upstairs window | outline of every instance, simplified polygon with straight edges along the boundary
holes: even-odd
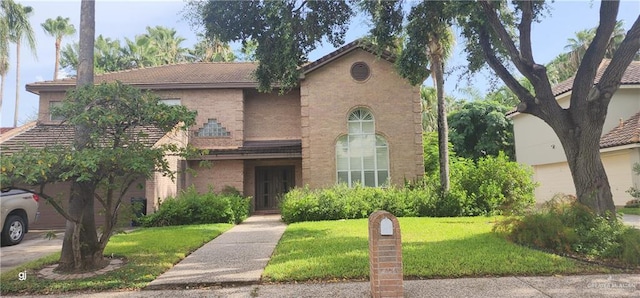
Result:
[[[373,115],[369,110],[363,108],[359,108],[350,113],[347,123],[348,127],[348,134],[339,138],[336,143],[336,157],[337,183],[345,183],[352,187],[356,185],[369,186],[376,187],[388,185],[389,181],[389,167],[388,144],[385,138],[375,133],[375,123]]]
[[[66,119],[61,115],[54,115],[52,111],[53,108],[59,108],[62,106],[62,102],[58,101],[51,101],[49,104],[49,108],[50,120],[53,121],[62,121]]]

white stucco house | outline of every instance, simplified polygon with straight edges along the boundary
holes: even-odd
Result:
[[[610,183],[615,205],[622,206],[633,197],[626,191],[633,186],[640,186],[640,177],[633,172],[633,165],[640,162],[640,61],[633,61],[626,71],[622,78],[620,87],[611,100],[603,129],[603,134],[600,141],[600,150],[603,163]],[[556,193],[575,194],[575,189],[571,175],[561,143],[551,128],[544,122],[538,118],[528,114],[513,112],[508,115],[513,121],[516,156],[517,162],[532,166],[534,171],[534,180],[540,184],[535,193],[538,204],[551,199]],[[553,91],[559,103],[563,107],[569,106],[573,78],[554,86]],[[606,60],[597,72],[596,81],[598,81],[606,65]]]

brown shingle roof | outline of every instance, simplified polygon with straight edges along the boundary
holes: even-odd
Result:
[[[252,76],[259,63],[247,62],[201,62],[197,63],[185,63],[127,70],[95,75],[95,83],[120,81],[125,84],[131,85],[144,89],[152,89],[156,90],[165,89],[217,88],[257,88],[257,80]],[[347,54],[356,49],[362,49],[373,54],[377,54],[374,46],[369,42],[359,39],[349,43],[311,63],[304,65],[299,69],[305,74],[313,71],[334,60]],[[26,85],[27,91],[37,94],[42,91],[65,91],[76,84],[76,78],[67,78],[61,80],[30,83]],[[394,62],[395,56],[390,52],[384,51],[379,54],[382,59]]]
[[[13,153],[19,151],[27,145],[32,148],[43,148],[46,146],[50,146],[59,145],[68,146],[73,143],[74,135],[74,127],[69,125],[52,125],[38,124],[33,127],[3,142],[0,146],[2,154],[9,153]],[[147,135],[145,140],[148,145],[153,145],[166,134],[160,130],[154,127],[143,127]]]
[[[621,79],[621,85],[634,84],[640,84],[640,61],[632,61],[631,63],[625,71]],[[553,95],[558,96],[567,92],[571,91],[575,76],[572,77],[552,87]],[[598,68],[594,82],[594,84],[599,82],[602,75],[609,64],[610,60],[608,59],[604,59]]]
[[[4,134],[14,129],[16,127],[0,127],[0,134]]]
[[[608,148],[613,147],[640,143],[640,111],[633,116],[622,123],[601,137],[600,144],[600,148]]]
[[[146,89],[221,88],[230,88],[257,87],[256,82],[252,75],[258,63],[211,63],[201,62],[199,63],[184,63],[137,69],[95,75],[95,83],[120,81],[124,83]],[[67,78],[62,80],[37,82],[26,85],[27,90],[37,94],[41,91],[63,91],[76,85],[76,78]]]

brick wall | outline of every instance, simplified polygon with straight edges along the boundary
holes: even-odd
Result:
[[[244,160],[221,160],[219,161],[208,161],[206,166],[201,166],[199,161],[189,161],[188,164],[189,168],[195,171],[195,174],[187,174],[187,186],[194,185],[199,192],[206,192],[209,190],[209,186],[213,186],[215,192],[219,192],[224,189],[225,186],[232,186],[242,192],[244,189]]]
[[[249,141],[258,140],[272,140],[301,139],[300,114],[300,97],[299,90],[293,90],[286,94],[279,96],[277,92],[268,94],[260,93],[254,90],[245,91],[245,106],[244,121],[245,125],[244,138]]]
[[[243,93],[242,89],[210,89],[206,90],[168,90],[158,91],[157,94],[162,98],[179,98],[182,105],[190,109],[198,112],[195,125],[190,128],[190,143],[195,146],[202,149],[225,148],[235,148],[241,146],[244,137],[243,133],[244,119]],[[226,137],[196,137],[195,133],[207,123],[209,119],[215,119],[230,132],[230,136]]]
[[[355,107],[364,107],[370,110],[375,118],[376,132],[385,137],[389,144],[390,176],[393,184],[402,184],[405,178],[411,180],[422,176],[424,170],[423,166],[419,88],[412,86],[397,74],[392,64],[365,51],[358,49],[308,74],[301,84],[302,168],[304,185],[308,185],[313,188],[330,186],[336,182],[335,144],[338,138],[347,133],[347,116]],[[371,77],[363,82],[357,82],[350,75],[351,64],[358,61],[366,62],[371,70]]]

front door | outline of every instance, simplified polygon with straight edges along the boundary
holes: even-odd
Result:
[[[278,199],[295,186],[295,170],[293,166],[272,166],[268,167],[255,167],[256,181],[255,204],[256,210],[263,210],[278,209]]]

